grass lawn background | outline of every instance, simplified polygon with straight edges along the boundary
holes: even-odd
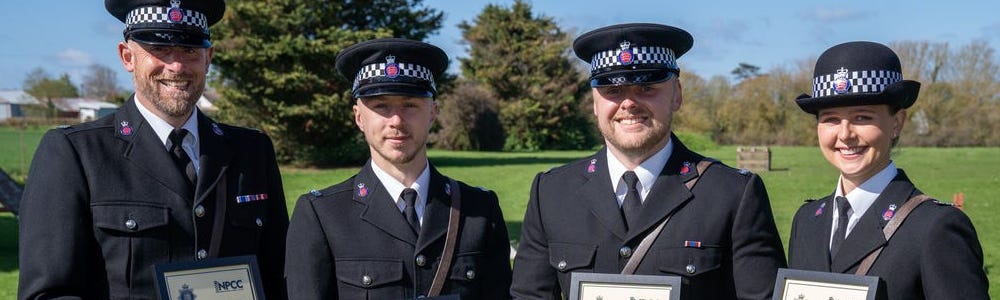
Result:
[[[919,189],[945,202],[951,202],[953,194],[963,192],[965,199],[965,211],[974,223],[984,250],[986,268],[993,298],[1000,298],[1000,256],[1000,208],[993,196],[1000,188],[1000,148],[913,148],[901,147],[893,154],[897,166],[905,170]],[[443,173],[473,185],[483,186],[498,192],[512,240],[518,240],[531,182],[536,173],[591,154],[594,151],[552,151],[532,153],[461,152],[430,150],[430,161]],[[816,147],[772,147],[772,170],[759,173],[767,186],[779,231],[786,247],[792,216],[804,199],[820,197],[830,193],[835,186],[837,172],[823,158]],[[281,168],[287,202],[290,213],[298,196],[312,189],[320,189],[344,180],[357,172],[358,167],[331,169],[305,169]],[[31,128],[22,131],[0,126],[0,166],[14,177],[23,180],[20,152],[26,153],[25,168],[30,165],[31,156],[45,129]],[[17,277],[17,221],[10,213],[0,213],[0,299],[14,299],[16,295]],[[716,158],[730,165],[735,165],[735,146],[723,146],[716,149],[700,151],[704,155]]]

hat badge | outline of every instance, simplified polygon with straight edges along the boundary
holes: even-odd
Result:
[[[621,64],[626,65],[630,64],[634,62],[634,55],[632,51],[631,44],[629,41],[626,40],[620,43],[620,48],[621,52],[618,55],[618,60]]]
[[[171,8],[167,11],[168,21],[172,23],[177,23],[182,21],[184,16],[184,11],[180,8],[181,0],[170,0]]]
[[[834,92],[837,94],[843,94],[849,91],[851,87],[850,80],[847,78],[848,74],[848,70],[842,67],[841,67],[834,76],[834,82],[833,80],[834,88]]]
[[[385,72],[387,77],[392,78],[396,78],[399,74],[399,67],[395,62],[396,57],[392,55],[390,55],[386,57],[386,61]]]

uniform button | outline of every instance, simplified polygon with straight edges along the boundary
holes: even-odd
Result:
[[[688,264],[685,269],[689,274],[694,274],[696,271],[696,267],[692,264]]]
[[[423,255],[418,255],[415,259],[415,261],[416,265],[422,267],[426,265],[426,257]]]
[[[563,260],[564,261],[560,261],[557,265],[557,268],[560,270],[565,270],[567,266],[567,262]]]
[[[625,258],[629,258],[632,254],[632,250],[631,248],[627,246],[624,246],[620,248],[619,253],[621,257]]]
[[[196,252],[197,259],[203,259],[207,257],[207,251],[203,249],[201,249]]]
[[[476,275],[476,272],[473,270],[468,270],[466,273],[466,278],[470,280],[471,280],[475,279]]]
[[[371,285],[373,281],[371,277],[368,275],[364,275],[362,278],[362,285],[366,286],[366,287]]]
[[[205,214],[205,208],[201,205],[199,205],[195,207],[194,212],[196,217],[203,217]]]
[[[128,230],[135,230],[137,227],[137,222],[133,219],[129,218],[131,219],[126,220],[124,224]]]
[[[257,226],[260,227],[264,226],[263,225],[263,222],[261,218],[259,217],[257,217],[255,221]]]

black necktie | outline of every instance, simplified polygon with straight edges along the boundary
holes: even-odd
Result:
[[[405,188],[402,193],[402,197],[405,203],[404,214],[407,221],[412,229],[419,235],[420,230],[420,226],[415,207],[417,196],[417,191],[411,188]]]
[[[185,177],[188,181],[189,187],[193,194],[194,187],[197,182],[196,173],[193,163],[188,155],[182,146],[183,144],[183,140],[188,133],[187,129],[174,129],[168,137],[172,144],[170,150],[174,161],[178,169]]]
[[[626,171],[622,177],[626,184],[627,192],[622,205],[622,209],[625,217],[628,228],[638,228],[639,216],[641,212],[642,204],[637,186],[638,178],[634,171]]]
[[[838,216],[837,227],[832,238],[832,241],[830,253],[831,259],[835,257],[838,252],[841,245],[846,238],[846,233],[849,217],[848,211],[852,208],[847,198],[838,195],[835,199],[838,211]]]

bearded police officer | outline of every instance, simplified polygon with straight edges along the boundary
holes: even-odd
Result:
[[[510,282],[509,243],[505,225],[495,192],[472,187],[444,176],[428,162],[425,148],[429,131],[438,113],[435,80],[443,75],[448,63],[447,55],[439,48],[422,42],[392,38],[367,41],[344,49],[337,57],[336,66],[341,75],[354,80],[353,93],[355,123],[362,132],[369,146],[371,158],[355,176],[333,186],[303,195],[295,206],[288,237],[286,274],[290,299],[396,299],[456,294],[465,299],[507,299]]]
[[[252,255],[257,258],[267,299],[285,299],[282,273],[288,216],[271,140],[261,132],[218,123],[201,113],[194,105],[202,95],[212,53],[208,27],[222,19],[226,4],[220,0],[106,0],[106,9],[125,24],[124,40],[118,44],[118,54],[125,69],[134,75],[135,94],[114,114],[92,122],[51,130],[44,136],[33,160],[21,207],[19,257],[19,299],[157,299],[153,266],[164,263],[197,261],[222,257]]]
[[[569,295],[572,272],[682,276],[681,299],[770,299],[777,268],[785,266],[783,251],[773,219],[765,187],[757,175],[716,163],[688,149],[671,131],[671,119],[682,103],[677,59],[691,48],[693,40],[690,34],[678,28],[656,24],[622,24],[601,28],[584,34],[574,41],[574,51],[578,57],[590,63],[594,102],[593,111],[607,146],[590,157],[538,174],[534,179],[524,220],[520,245],[515,259],[512,292],[515,299],[553,299]],[[647,236],[656,237],[646,252],[636,246]]]

